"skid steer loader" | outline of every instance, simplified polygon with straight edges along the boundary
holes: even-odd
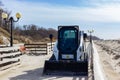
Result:
[[[79,26],[59,26],[58,29],[58,41],[57,39],[56,43],[53,48],[53,54],[50,59],[45,61],[43,72],[43,75],[88,75],[88,64],[87,53],[84,52],[84,50],[85,46],[84,48],[85,41],[84,43],[86,36],[85,38],[84,33],[83,31],[79,31]],[[83,56],[84,54],[84,58]]]

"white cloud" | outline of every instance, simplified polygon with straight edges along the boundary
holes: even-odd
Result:
[[[63,24],[94,24],[94,25],[98,23],[119,23],[120,21],[120,3],[114,3],[102,5],[100,5],[96,7],[80,7],[64,6],[56,6],[45,3],[35,3],[17,0],[2,0],[3,3],[7,9],[12,11],[13,14],[17,12],[21,12],[22,16],[21,20],[19,24],[35,24],[40,26],[44,25],[49,27],[58,25]]]
[[[88,8],[90,7],[81,7],[83,8],[77,7],[65,7],[65,6],[63,7],[51,5],[47,4],[37,3],[26,2],[14,0],[3,0],[1,1],[5,4],[5,8],[6,6],[8,10],[12,10],[13,13],[18,12],[18,11],[22,13],[23,20],[27,20],[24,22],[28,22],[26,23],[33,21],[33,22],[37,21],[38,23],[38,20],[44,22],[44,21],[55,20],[50,22],[61,22],[68,21],[66,22],[77,21],[84,21],[88,22],[86,21],[99,22],[120,22],[120,17],[119,19],[120,15],[119,16],[120,12],[120,5],[116,4],[118,5],[113,4],[111,5],[105,5],[93,8],[94,7]]]

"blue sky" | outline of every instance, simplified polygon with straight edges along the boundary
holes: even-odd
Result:
[[[12,13],[11,15],[14,16],[16,12],[20,12],[22,15],[22,17],[18,23],[15,24],[21,26],[25,24],[30,25],[28,24],[33,24],[37,25],[41,27],[49,28],[51,27],[57,29],[57,26],[62,25],[79,25],[81,30],[84,30],[86,33],[88,29],[89,30],[94,29],[94,35],[104,39],[120,39],[120,18],[120,0],[0,0],[2,1],[4,5],[3,8],[8,10],[13,12]]]

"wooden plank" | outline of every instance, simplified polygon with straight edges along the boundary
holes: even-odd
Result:
[[[39,48],[34,47],[30,48],[26,48],[26,49],[30,49],[31,51],[31,49],[42,50],[46,50],[47,48],[48,47],[43,48]]]
[[[39,44],[23,44],[26,45],[46,45],[46,43],[41,43]]]
[[[46,46],[30,46],[28,47],[28,46],[24,48],[46,48]]]
[[[7,53],[10,53],[14,51],[12,50],[8,50],[10,51],[0,51],[1,54],[5,53],[3,54]]]
[[[18,62],[16,62],[3,67],[0,67],[0,71],[2,71],[8,69],[21,63],[20,61]]]
[[[45,50],[30,50],[32,49],[28,50],[29,51],[47,51]]]
[[[0,53],[1,55],[4,54],[9,54],[13,53],[13,54],[17,52],[21,52],[19,51],[15,51],[7,52],[9,51],[4,51]]]
[[[5,52],[9,51],[7,52],[12,51],[18,51],[19,49],[19,47],[9,47],[5,48],[0,48],[0,52],[2,52],[7,51]]]
[[[28,47],[34,46],[32,47],[37,46],[35,47],[39,46],[37,47],[43,46],[47,46],[47,44],[26,44],[23,46]]]
[[[18,61],[19,60],[21,56],[14,58],[6,58],[2,60],[4,61],[0,61],[0,65],[4,63],[5,63],[13,61]]]
[[[29,51],[29,53],[48,53],[45,51]]]
[[[21,54],[21,52],[15,52],[17,53],[12,53],[6,54],[2,54],[0,57],[1,58],[9,56],[13,56],[19,54]]]

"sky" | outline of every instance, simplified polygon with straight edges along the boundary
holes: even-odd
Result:
[[[11,15],[11,16],[15,16],[16,13],[19,12],[21,13],[22,17],[16,25],[21,25],[19,26],[34,24],[40,27],[51,28],[58,29],[56,28],[60,25],[78,25],[80,26],[80,30],[84,30],[86,32],[89,30],[94,30],[94,31],[93,35],[97,36],[103,39],[120,39],[120,0],[0,0],[4,4],[3,8],[7,10],[12,12]],[[15,20],[15,17],[14,18]]]

